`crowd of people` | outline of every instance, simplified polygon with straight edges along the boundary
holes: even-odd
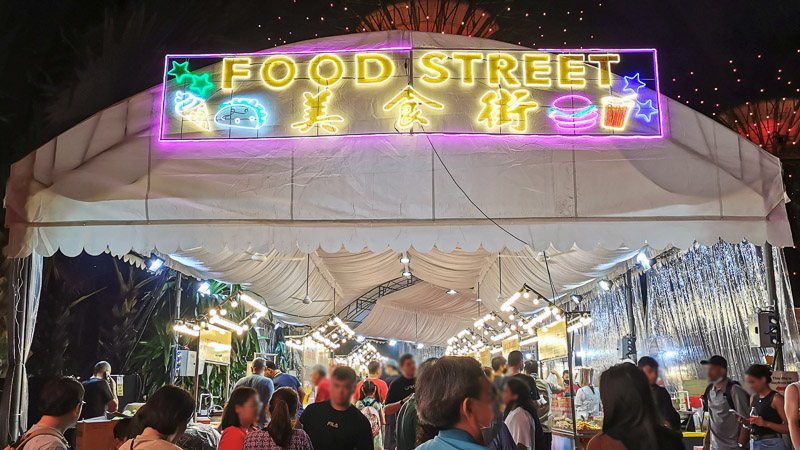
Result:
[[[652,357],[644,356],[635,364],[626,361],[602,372],[596,386],[592,369],[581,368],[578,386],[571,383],[572,377],[552,371],[543,376],[543,367],[536,361],[525,361],[521,352],[513,350],[507,358],[495,357],[487,368],[473,358],[449,356],[427,359],[418,368],[412,355],[403,355],[396,361],[368,363],[368,375],[360,381],[354,369],[339,365],[328,374],[328,367],[316,366],[309,371],[314,399],[303,408],[304,391],[298,378],[280,371],[273,362],[258,358],[252,364],[252,373],[237,382],[227,401],[218,428],[218,440],[210,447],[219,450],[475,450],[479,449],[510,450],[552,449],[553,435],[552,399],[562,396],[572,397],[577,418],[588,420],[602,415],[602,430],[588,442],[588,450],[683,450],[679,415],[667,390],[659,384],[659,363]],[[786,389],[786,397],[770,388],[771,374],[770,366],[754,365],[746,371],[746,387],[727,377],[727,361],[718,355],[701,362],[706,368],[709,384],[702,397],[709,421],[703,449],[730,450],[746,447],[756,450],[787,449],[783,440],[791,435],[792,449],[800,446],[800,387],[795,383]],[[51,381],[42,388],[38,407],[43,417],[15,444],[19,450],[69,450],[69,443],[63,434],[80,419],[100,416],[119,407],[108,363],[99,362],[92,377],[82,383],[66,376]],[[114,448],[125,450],[178,450],[185,447],[178,446],[195,412],[195,403],[188,391],[170,384],[156,391],[131,419],[120,420],[114,430]]]

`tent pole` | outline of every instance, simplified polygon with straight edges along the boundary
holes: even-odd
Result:
[[[776,336],[775,353],[773,369],[777,371],[784,371],[784,360],[783,356],[780,309],[776,291],[776,285],[775,270],[773,254],[773,247],[769,242],[765,242],[762,250],[766,273],[768,295],[770,304],[772,305],[777,323],[776,332]]]
[[[633,304],[632,278],[630,269],[627,269],[625,277],[625,287],[626,305],[629,333],[629,338],[631,342],[630,351],[626,356],[632,360],[637,362],[636,338],[635,317],[634,319]]]
[[[177,364],[176,366],[178,347],[179,341],[179,337],[177,333],[173,333],[172,352],[171,354],[172,358],[172,366],[170,372],[170,384],[175,385],[178,377]],[[173,317],[173,323],[180,318],[182,287],[181,285],[182,281],[182,273],[177,271],[176,278],[176,296],[175,307]]]
[[[8,269],[8,274],[10,297],[7,319],[8,328],[8,353],[10,365],[7,375],[0,404],[0,415],[8,418],[0,422],[0,446],[4,446],[17,439],[27,426],[27,418],[28,392],[25,366],[32,340],[38,310],[42,278],[43,258],[34,252],[27,257],[10,259],[11,263]]]

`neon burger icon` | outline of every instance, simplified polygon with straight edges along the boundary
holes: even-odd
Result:
[[[556,126],[562,130],[577,131],[582,131],[596,126],[598,117],[597,107],[585,96],[577,95],[564,95],[553,101],[552,106],[548,111],[548,117],[553,120]]]

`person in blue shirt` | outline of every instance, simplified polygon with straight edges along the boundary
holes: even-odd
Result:
[[[300,402],[300,413],[302,416],[303,410],[303,404],[306,394],[300,382],[295,376],[282,372],[275,363],[274,361],[266,360],[264,365],[266,366],[265,373],[266,376],[272,379],[274,385],[274,389],[277,389],[281,387],[288,387],[296,391],[298,394]]]
[[[479,362],[472,358],[466,357],[447,356],[442,358],[435,364],[422,373],[417,381],[415,398],[419,420],[427,440],[419,446],[416,450],[475,450],[486,449],[485,444],[495,438],[491,430],[500,430],[492,426],[495,415],[495,410],[492,396],[491,383],[485,375]]]

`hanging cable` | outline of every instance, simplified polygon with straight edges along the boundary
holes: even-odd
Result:
[[[444,162],[430,138],[428,134],[424,134],[432,150],[450,178],[464,196],[475,208],[481,215],[501,230],[514,239],[533,249],[533,245],[515,235],[501,225],[494,219],[489,216],[477,205],[460,185]],[[545,264],[549,283],[553,293],[553,300],[557,297],[556,289],[549,269],[549,265],[547,259],[546,251],[542,251],[545,260]],[[500,281],[501,293],[502,295],[502,278]],[[500,261],[500,257],[498,257],[498,261]]]

